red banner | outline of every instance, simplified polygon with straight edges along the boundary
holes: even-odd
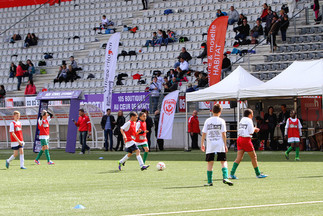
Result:
[[[207,38],[207,44],[208,66],[208,72],[209,86],[211,86],[217,83],[221,80],[221,73],[223,57],[225,42],[227,27],[228,20],[228,16],[221,16],[213,21],[209,28]]]
[[[186,112],[186,97],[184,96],[180,96],[178,97],[179,101],[179,112]]]
[[[72,1],[70,0],[32,0],[28,1],[16,0],[0,0],[0,8],[18,7],[23,6],[33,5],[37,5],[47,3],[51,5],[61,2]]]
[[[323,114],[322,103],[322,99],[318,98],[302,98],[301,100],[300,98],[301,104],[301,115],[303,120],[308,121],[323,121]]]

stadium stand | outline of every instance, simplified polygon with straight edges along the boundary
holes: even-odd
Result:
[[[29,6],[0,9],[0,31],[3,32],[24,16],[28,16],[0,37],[0,53],[1,57],[0,74],[0,83],[4,84],[8,94],[13,95],[23,94],[16,91],[17,79],[8,78],[11,61],[17,65],[19,60],[25,62],[28,58],[37,66],[34,81],[38,90],[44,87],[49,90],[80,89],[87,93],[103,93],[103,74],[105,50],[103,45],[108,41],[110,34],[100,34],[92,29],[100,24],[102,15],[106,14],[108,19],[114,22],[116,31],[123,31],[123,26],[138,26],[137,33],[132,33],[128,31],[122,32],[119,51],[135,51],[136,55],[119,57],[117,66],[116,77],[120,74],[129,75],[122,81],[124,85],[116,85],[113,92],[133,92],[144,91],[150,82],[154,71],[161,71],[164,76],[174,65],[182,47],[186,47],[187,51],[192,55],[193,59],[189,61],[190,69],[194,71],[206,71],[205,60],[196,58],[203,50],[199,47],[206,41],[206,34],[209,26],[216,16],[216,10],[229,11],[230,6],[234,6],[237,11],[245,15],[251,28],[253,27],[262,10],[261,6],[264,2],[271,6],[273,11],[279,11],[285,0],[227,1],[199,0],[157,1],[149,4],[149,10],[142,10],[141,0],[126,1],[78,0],[77,1],[63,2],[59,5],[51,6],[47,5],[28,15],[39,6]],[[294,26],[294,20],[290,20],[290,25],[287,31],[287,41],[282,44],[279,33],[277,40],[278,48],[274,53],[270,53],[270,46],[263,42],[254,49],[256,53],[241,57],[233,54],[228,55],[235,69],[239,64],[264,81],[270,79],[278,74],[295,60],[305,60],[322,58],[323,42],[323,25],[314,25],[313,18],[313,11],[308,9],[306,14],[304,8],[310,8],[312,1],[304,0],[297,3],[295,13],[301,11],[295,18],[295,30]],[[69,56],[74,56],[78,64],[83,70],[77,72],[81,78],[72,82],[53,83],[63,59],[68,62]],[[152,32],[159,29],[175,31],[177,41],[166,46],[143,47],[147,39],[151,39]],[[237,25],[228,25],[225,51],[233,51],[235,33],[233,29]],[[39,37],[38,45],[23,49],[24,39],[29,32],[34,33]],[[23,39],[12,43],[8,43],[13,34],[20,34]],[[182,85],[180,90],[185,91],[188,82],[194,82],[194,76],[190,75],[187,82]],[[141,74],[142,85],[131,77],[136,74]],[[44,60],[44,53],[53,53],[53,58]],[[187,37],[189,41],[182,43],[178,42],[180,37]],[[239,49],[251,49],[254,45],[242,45]],[[47,66],[38,66],[38,61],[45,61]],[[167,15],[163,12],[168,9],[172,9],[173,13]],[[45,69],[47,74],[39,74],[39,69]],[[87,79],[91,73],[95,77],[91,79]],[[257,40],[262,41],[262,36]],[[310,17],[309,22],[306,16]],[[24,89],[25,82],[21,89]]]

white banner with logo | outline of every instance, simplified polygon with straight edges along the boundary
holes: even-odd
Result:
[[[172,139],[172,134],[174,118],[179,91],[178,90],[168,94],[164,99],[162,104],[159,122],[158,129],[158,134],[157,138],[160,139],[164,139],[168,140]]]
[[[118,51],[119,44],[120,38],[120,32],[116,33],[114,33],[110,38],[107,44],[106,49],[105,63],[104,74],[104,110],[111,108],[112,94],[112,92],[114,84],[114,80],[116,68]]]

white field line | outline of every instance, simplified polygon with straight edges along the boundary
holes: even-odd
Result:
[[[201,212],[218,211],[226,210],[245,209],[252,208],[271,207],[280,206],[299,205],[310,204],[323,203],[323,201],[308,201],[306,202],[287,203],[275,204],[267,204],[263,205],[245,206],[231,207],[221,208],[209,209],[193,210],[181,211],[169,212],[151,213],[142,214],[128,215],[124,215],[127,216],[143,216],[162,215],[180,214],[183,213],[194,213]]]

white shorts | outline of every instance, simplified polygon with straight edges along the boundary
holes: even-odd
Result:
[[[125,143],[125,147],[128,148],[136,143],[132,140],[130,141]]]
[[[290,137],[292,138],[288,138],[288,143],[299,142],[300,142],[300,139],[297,137]]]

